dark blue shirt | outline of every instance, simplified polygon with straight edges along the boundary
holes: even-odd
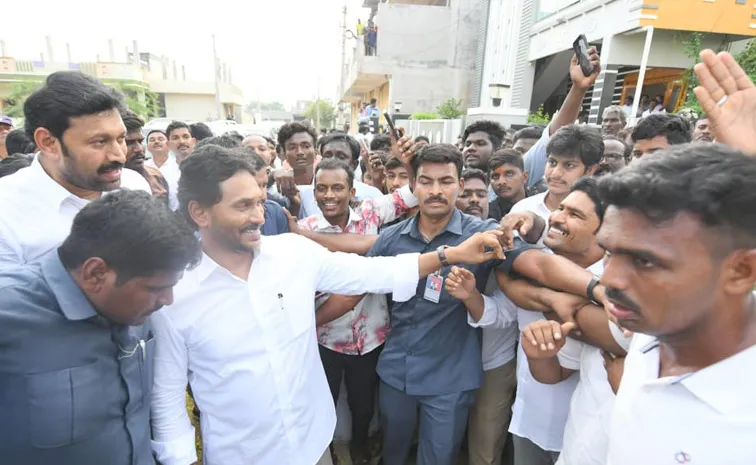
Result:
[[[288,220],[281,206],[277,203],[271,200],[265,200],[264,207],[264,218],[265,222],[261,230],[261,234],[269,236],[276,235],[290,232],[288,224]]]
[[[382,381],[411,395],[440,395],[476,389],[481,386],[482,378],[481,346],[478,331],[467,324],[467,310],[462,302],[451,296],[442,288],[439,303],[434,303],[424,298],[427,279],[420,279],[415,297],[406,302],[393,302],[391,318],[391,330],[379,359],[377,370]],[[491,220],[484,221],[456,210],[443,231],[427,243],[420,233],[417,224],[419,215],[383,231],[370,251],[368,256],[392,256],[404,253],[425,253],[434,251],[441,245],[456,246],[477,232],[496,229],[498,224]],[[478,289],[482,292],[493,268],[509,272],[516,256],[526,248],[507,253],[505,261],[490,261],[481,265],[463,266],[475,274]],[[450,268],[446,267],[441,270],[441,275],[446,278]]]
[[[57,250],[52,250],[39,264],[0,269],[0,462],[4,465],[154,465],[150,442],[149,408],[153,379],[154,340],[148,326],[130,327],[115,324],[98,315],[58,258]]]

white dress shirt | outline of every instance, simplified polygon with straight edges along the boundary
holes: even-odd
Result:
[[[394,293],[394,300],[401,301],[414,297],[418,281],[418,253],[393,257],[367,258],[350,254],[334,253],[300,236],[285,234],[276,236],[264,236],[251,268],[248,281],[240,280],[205,256],[197,268],[188,272],[174,290],[174,304],[155,313],[152,320],[156,337],[155,378],[152,407],[153,449],[162,465],[186,465],[195,461],[194,430],[185,411],[185,390],[188,379],[201,414],[201,427],[205,464],[212,465],[313,465],[320,459],[333,437],[336,421],[335,408],[320,359],[315,328],[314,294],[319,291],[341,294]]]
[[[153,167],[159,170],[166,180],[169,188],[168,195],[170,208],[175,211],[178,209],[179,205],[177,197],[178,185],[180,177],[180,169],[175,157],[172,153],[169,153],[167,160],[161,166],[157,166],[153,158],[151,158],[145,161],[145,165]]]
[[[517,352],[516,348],[519,338],[517,323],[517,307],[503,292],[499,287],[494,273],[492,273],[486,286],[484,296],[484,313],[477,322],[468,314],[468,324],[473,327],[482,328],[482,356],[483,370],[488,371],[500,367],[514,359]]]
[[[579,381],[572,397],[564,434],[563,447],[556,465],[605,465],[608,449],[611,414],[615,397],[608,380],[603,358],[599,348],[568,337],[566,342],[557,355],[560,365],[571,370],[579,371]],[[632,337],[625,337],[622,332],[613,322],[609,322],[610,331],[618,344],[627,351]],[[603,259],[588,268],[595,276],[600,277],[603,273]]]
[[[75,215],[90,202],[76,196],[52,179],[44,170],[37,155],[31,165],[11,175],[0,179],[0,247],[0,267],[35,262],[47,252],[59,246],[69,234]],[[137,172],[124,168],[121,173],[121,188],[151,192],[148,182]]]
[[[695,465],[737,465],[754,463],[754,442],[756,435],[756,346],[752,346],[728,358],[696,372],[680,376],[659,378],[660,363],[658,342],[654,337],[642,334],[635,334],[625,363],[622,381],[615,401],[611,424],[608,465],[635,465],[639,464],[668,465],[686,464]]]

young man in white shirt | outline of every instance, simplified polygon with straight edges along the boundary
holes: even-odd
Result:
[[[602,281],[606,287],[611,313],[622,327],[635,333],[624,366],[624,373],[614,406],[607,463],[611,465],[662,464],[737,464],[753,462],[753,442],[756,437],[756,371],[756,298],[753,293],[756,275],[756,166],[752,157],[718,144],[691,144],[672,148],[634,164],[600,182],[600,194],[608,208],[597,240],[607,253]]]
[[[44,254],[62,243],[69,232],[74,217],[89,201],[99,198],[103,193],[121,188],[151,192],[148,182],[137,172],[124,168],[127,150],[125,141],[126,129],[119,113],[126,107],[121,95],[95,78],[73,71],[64,71],[50,74],[41,88],[28,97],[24,105],[25,127],[28,135],[34,139],[39,151],[32,165],[0,180],[0,267],[37,261]]]
[[[179,167],[174,155],[171,154],[166,133],[160,129],[150,130],[147,136],[147,148],[152,158],[145,161],[145,165],[159,169],[168,183],[169,189],[169,206],[174,211],[178,209],[178,200],[177,196],[178,182],[180,175]]]
[[[346,294],[381,293],[393,292],[394,300],[406,300],[414,296],[420,278],[442,267],[443,252],[368,259],[354,255],[331,253],[315,243],[295,235],[261,236],[264,196],[254,176],[255,169],[244,155],[212,144],[198,149],[183,163],[179,194],[181,213],[199,229],[204,255],[199,267],[187,273],[175,290],[174,303],[154,315],[153,322],[157,340],[154,396],[152,401],[153,445],[158,461],[165,465],[187,465],[196,461],[195,434],[185,408],[185,389],[188,381],[202,414],[200,419],[205,464],[296,465],[330,464],[329,448],[337,417],[319,356],[315,327],[314,295],[318,291]],[[446,250],[444,260],[474,262],[504,258],[495,233],[488,232],[475,235],[464,243]]]

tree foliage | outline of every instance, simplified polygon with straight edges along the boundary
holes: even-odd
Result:
[[[700,53],[703,48],[702,44],[705,34],[698,32],[691,32],[686,34],[681,41],[685,55],[694,60],[694,64],[683,72],[683,76],[687,79],[687,92],[685,104],[685,108],[689,109],[697,114],[701,114],[702,110],[699,103],[696,98],[693,89],[699,84],[694,69],[695,64],[700,63]]]
[[[6,100],[4,113],[8,116],[15,118],[21,118],[24,116],[23,111],[23,105],[27,98],[44,84],[44,80],[30,80],[24,81],[16,82],[11,85],[10,92]]]
[[[536,112],[532,112],[528,114],[528,123],[548,125],[551,120],[550,116],[544,112],[543,104],[537,108]]]
[[[756,82],[756,39],[755,39],[748,42],[748,44],[744,50],[735,57],[739,64],[741,65],[752,81]]]
[[[441,119],[455,119],[460,117],[465,114],[465,110],[463,107],[461,98],[460,100],[450,98],[442,103],[437,107],[436,112]]]
[[[440,119],[438,115],[436,113],[432,112],[415,112],[417,113],[413,113],[410,117],[411,120],[433,120]]]
[[[315,126],[318,122],[318,107],[320,110],[319,118],[320,122],[320,127],[316,129],[333,127],[336,117],[336,108],[328,102],[324,100],[317,100],[310,103],[304,114],[305,117],[311,121]]]

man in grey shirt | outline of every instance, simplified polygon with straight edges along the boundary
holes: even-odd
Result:
[[[200,248],[192,232],[183,220],[145,192],[119,191],[86,205],[75,217],[70,235],[60,247],[47,253],[38,264],[3,268],[0,272],[0,409],[4,416],[0,426],[0,461],[5,465],[81,465],[85,464],[132,465],[155,465],[150,446],[149,406],[152,387],[154,342],[148,319],[149,314],[173,301],[172,289],[187,267],[200,261]]]

